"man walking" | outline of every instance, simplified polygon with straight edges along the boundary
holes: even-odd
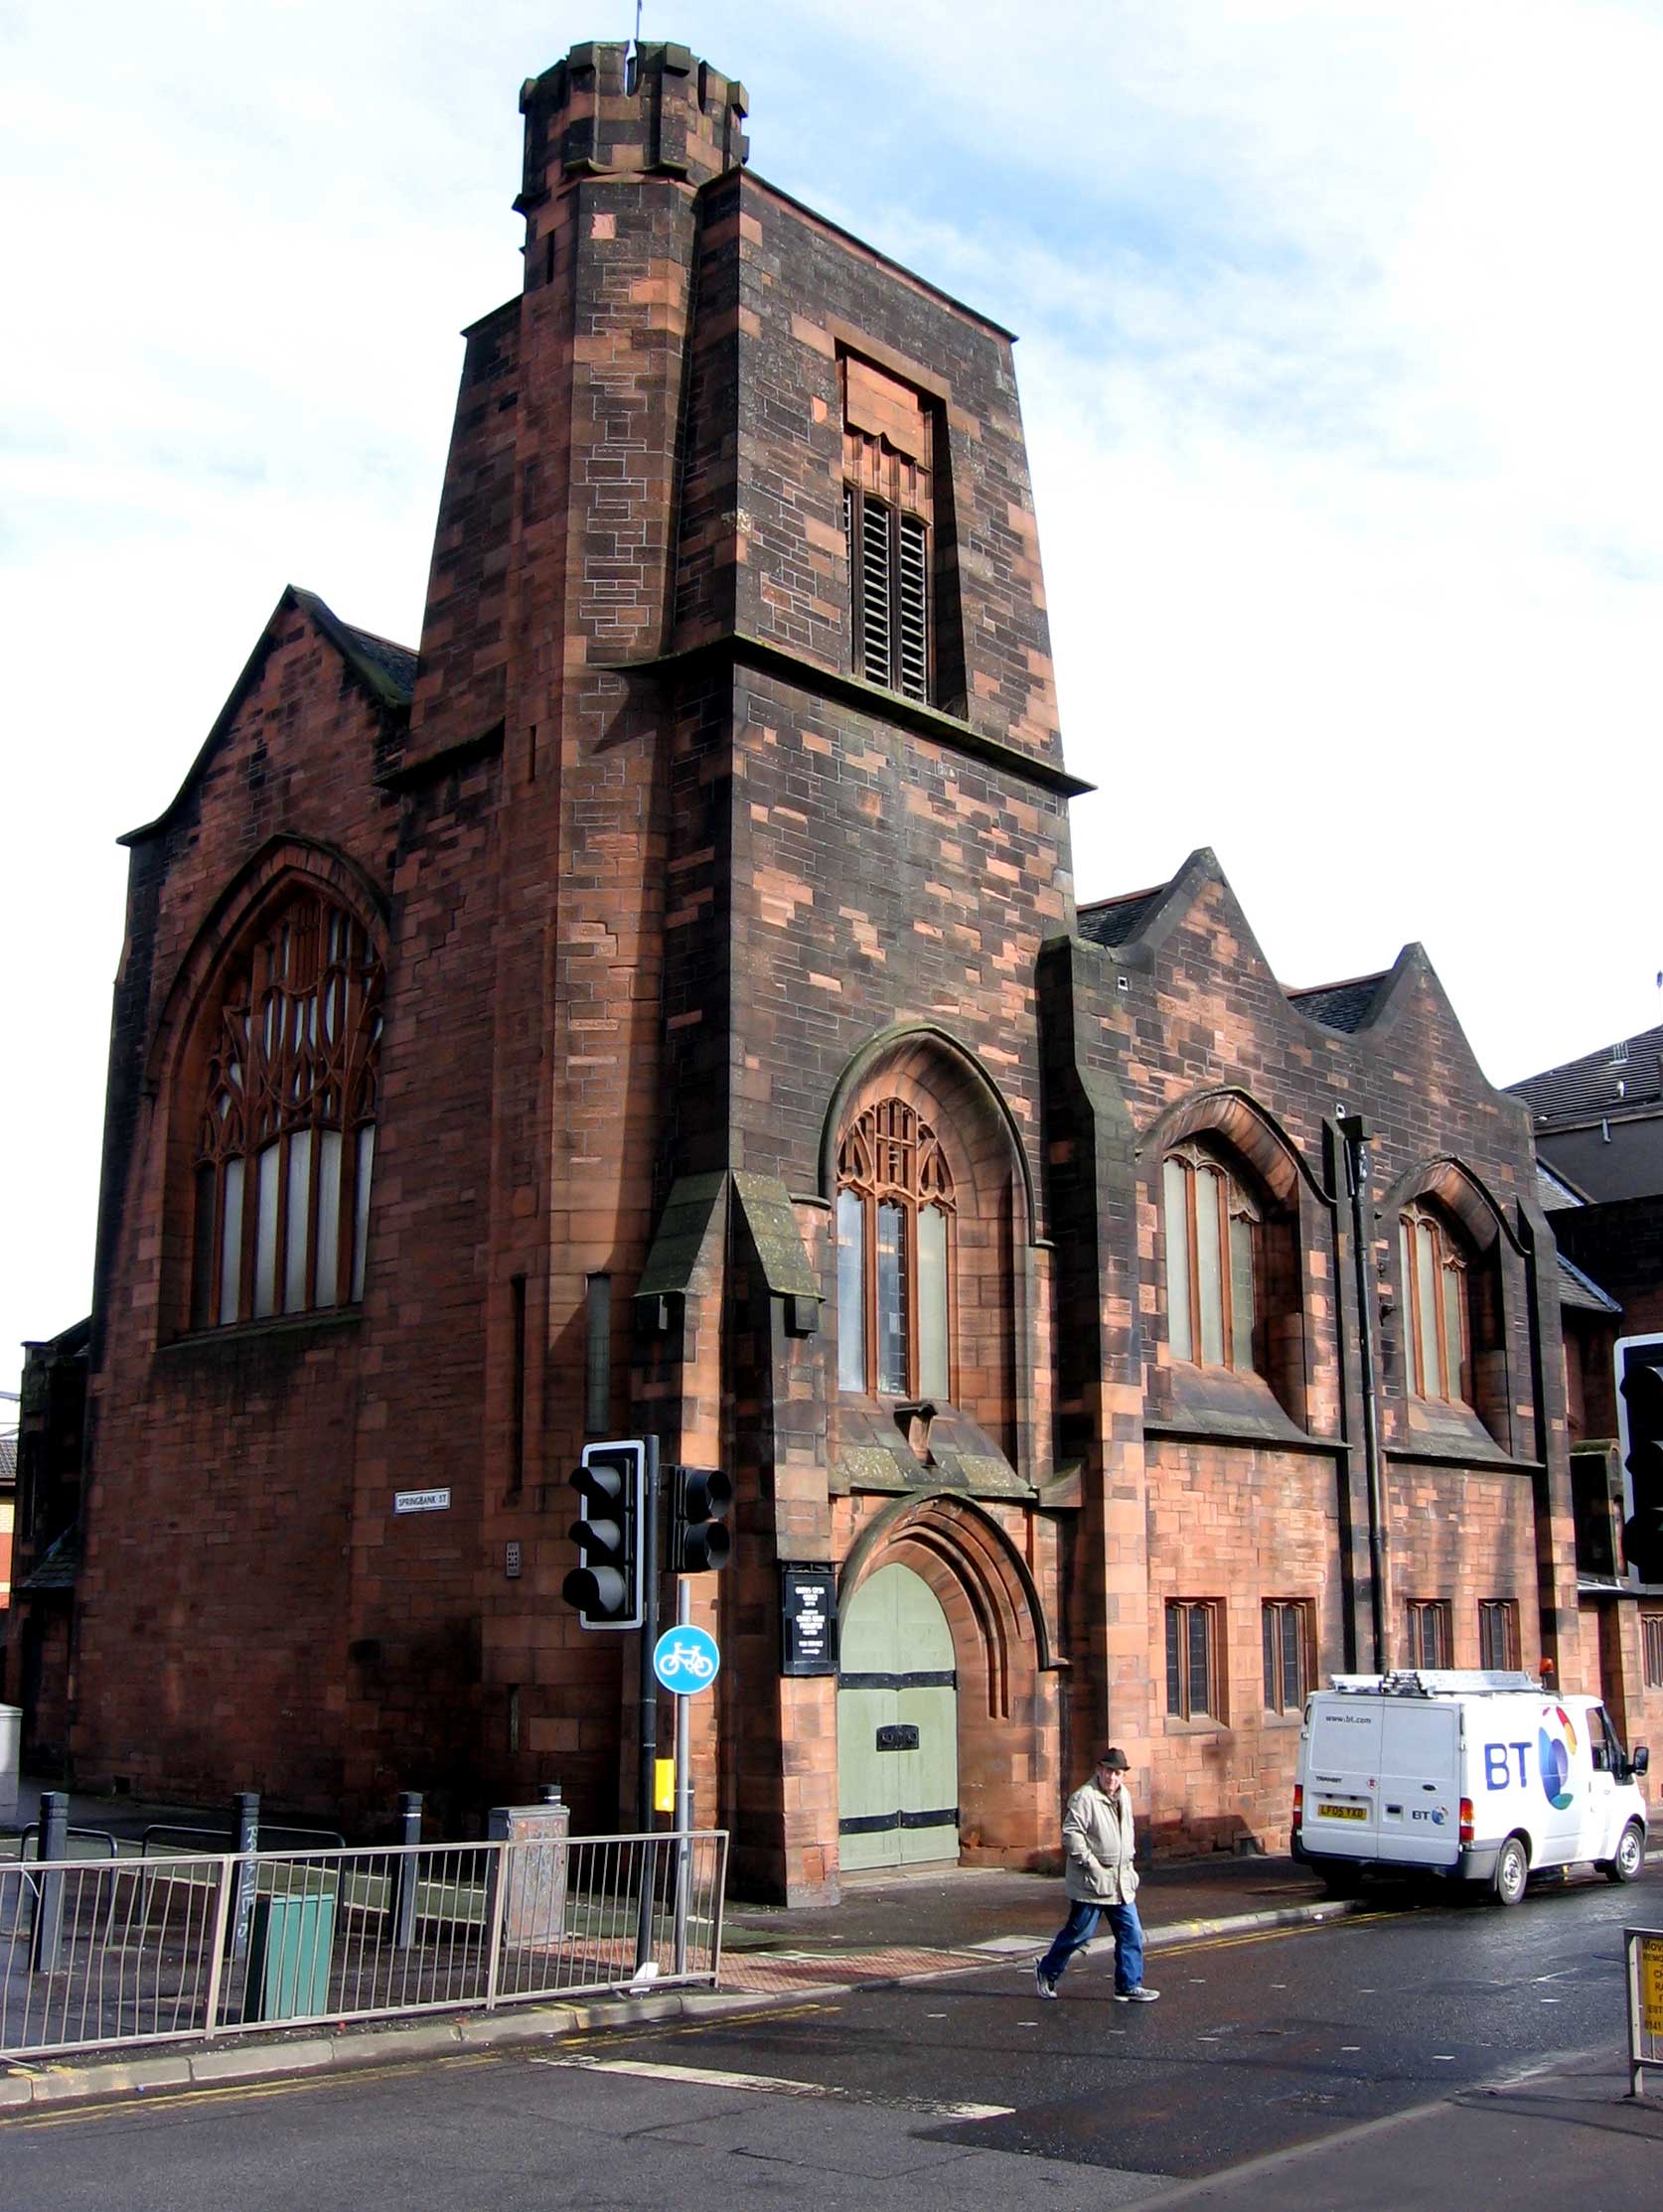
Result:
[[[1040,1998],[1055,1999],[1060,1979],[1071,1958],[1091,1941],[1102,1918],[1108,1920],[1115,1942],[1116,2001],[1146,2003],[1157,2000],[1159,1992],[1143,1985],[1143,1934],[1134,1898],[1139,1881],[1134,1865],[1134,1817],[1123,1779],[1130,1765],[1122,1748],[1110,1745],[1097,1762],[1092,1779],[1071,1795],[1062,1826],[1069,1916],[1044,1957],[1034,1965],[1035,1987]]]

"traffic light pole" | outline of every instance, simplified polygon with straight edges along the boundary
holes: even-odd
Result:
[[[653,1833],[657,1740],[658,1685],[653,1661],[659,1634],[660,1444],[656,1432],[646,1437],[640,1541],[643,1571],[642,1621],[639,1638],[639,1743],[637,1833],[645,1839]],[[642,1843],[643,1858],[637,1933],[636,1972],[639,1977],[655,1957],[654,1914],[657,1865],[655,1846]]]
[[[639,1641],[639,1758],[637,1812],[637,1832],[646,1836],[653,1827],[655,1770],[657,1745],[658,1687],[653,1658],[659,1635],[660,1443],[656,1433],[645,1437],[644,1492],[639,1539],[642,1550],[643,1584],[642,1622]]]
[[[690,1772],[689,1721],[690,1697],[679,1695],[675,1700],[676,1850],[675,1971],[680,1976],[686,1972],[688,1900],[691,1867],[690,1835],[692,1824],[692,1792]],[[677,1576],[677,1626],[683,1627],[690,1623],[690,1586],[685,1576]]]

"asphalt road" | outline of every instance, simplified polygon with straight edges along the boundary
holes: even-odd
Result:
[[[1036,1999],[1027,1962],[746,2016],[584,2037],[529,2055],[472,2058],[369,2076],[175,2097],[13,2122],[0,2131],[0,2202],[21,2212],[468,2212],[578,2206],[732,2212],[736,2206],[819,2208],[1093,2206],[1140,2202],[1176,2180],[1206,2175],[1525,2071],[1554,2055],[1614,2045],[1623,2038],[1622,1924],[1663,1924],[1663,1879],[1621,1891],[1598,1882],[1533,1896],[1517,1911],[1444,1905],[1154,1952],[1148,1969],[1163,2001],[1143,2009],[1113,2004],[1106,1961],[1076,1966],[1054,2005]],[[1501,2174],[1492,2201],[1510,2201]]]

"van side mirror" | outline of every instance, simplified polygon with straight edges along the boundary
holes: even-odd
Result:
[[[1630,1771],[1636,1777],[1642,1777],[1647,1773],[1649,1766],[1649,1749],[1647,1745],[1641,1744],[1634,1747],[1630,1761]]]

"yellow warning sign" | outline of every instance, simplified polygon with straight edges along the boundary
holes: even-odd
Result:
[[[1643,2032],[1648,2036],[1663,2038],[1663,1935],[1642,1935],[1637,1938],[1640,2023]]]
[[[656,1759],[654,1763],[654,1810],[660,1813],[675,1813],[675,1763],[673,1759]],[[1660,1951],[1660,1963],[1663,1963],[1663,1951]]]

